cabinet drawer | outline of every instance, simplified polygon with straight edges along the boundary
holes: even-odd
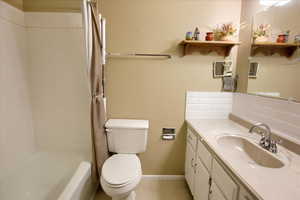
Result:
[[[212,171],[212,177],[214,181],[223,193],[225,196],[227,200],[237,200],[238,186],[232,179],[224,170],[220,164],[214,159],[213,158]]]
[[[187,130],[187,142],[190,143],[193,149],[196,150],[197,142],[197,137],[189,127]]]
[[[211,171],[212,160],[212,156],[208,150],[201,141],[202,140],[198,140],[198,144],[197,155],[201,160],[209,172]]]

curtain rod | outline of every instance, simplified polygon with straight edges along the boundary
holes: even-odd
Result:
[[[138,56],[145,57],[168,57],[166,58],[170,59],[173,57],[169,54],[154,54],[138,53],[124,53],[126,54],[118,53],[107,53],[108,56],[119,56],[123,57],[121,56],[128,57],[126,56],[132,57],[130,56],[135,57],[140,57]]]

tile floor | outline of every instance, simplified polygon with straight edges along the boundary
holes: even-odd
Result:
[[[192,200],[192,198],[185,180],[159,180],[143,179],[138,187],[137,187],[136,191],[137,197],[136,195],[136,200]],[[94,200],[112,200],[102,192],[98,192]]]

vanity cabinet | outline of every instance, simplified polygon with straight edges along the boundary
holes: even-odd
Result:
[[[195,133],[193,133],[189,128],[187,135],[186,153],[185,166],[185,177],[191,192],[195,200],[207,200],[209,195],[210,181],[210,176],[209,172],[206,167],[201,160],[201,158],[196,155],[200,155],[196,152],[199,150],[198,142],[199,142],[197,137]]]
[[[244,187],[240,186],[240,191],[238,200],[258,200],[257,198],[252,195],[248,192],[246,190]]]
[[[185,166],[185,177],[192,194],[195,200],[252,200],[251,198],[245,197],[247,199],[238,199],[239,186],[235,182],[219,163],[217,160],[205,145],[202,139],[198,134],[194,133],[192,129],[188,128],[187,135],[186,155]]]
[[[198,157],[196,162],[195,165],[195,172],[194,197],[195,200],[207,200],[209,196],[210,185],[210,181],[211,181],[209,172],[207,170]]]
[[[189,142],[187,142],[186,149],[185,166],[185,178],[192,194],[193,196],[194,194],[194,179],[195,177],[194,166],[195,152],[192,146]]]
[[[226,200],[223,195],[219,188],[218,188],[214,182],[212,182],[210,190],[209,199],[210,200]]]
[[[215,159],[213,159],[212,170],[212,177],[213,181],[214,181],[223,193],[226,198],[230,200],[235,200],[237,199],[238,191],[238,186],[223,168]]]

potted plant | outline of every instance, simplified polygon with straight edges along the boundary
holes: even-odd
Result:
[[[217,28],[213,29],[213,33],[214,33],[215,40],[224,41],[230,41],[237,31],[237,28],[232,24],[234,23],[228,23],[226,24],[222,24],[221,26],[217,26]]]
[[[254,41],[259,42],[267,42],[269,40],[269,36],[271,27],[271,25],[267,24],[262,24],[257,27],[257,28],[253,33],[253,37]]]

